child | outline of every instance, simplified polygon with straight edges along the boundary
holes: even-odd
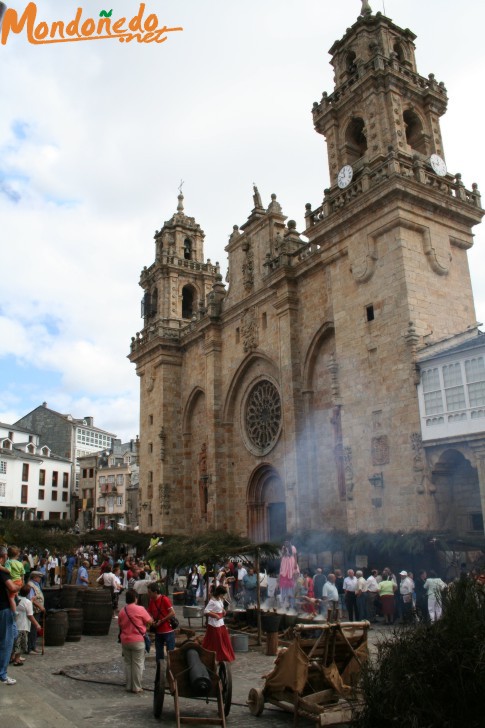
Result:
[[[28,637],[31,623],[36,630],[40,630],[41,626],[34,617],[33,612],[33,605],[28,596],[31,590],[29,585],[25,585],[20,588],[17,607],[17,623],[18,635],[14,643],[13,666],[21,666],[24,660],[21,657],[21,653],[28,654]]]
[[[11,580],[20,588],[24,583],[25,570],[22,562],[17,559],[20,553],[20,549],[15,546],[9,546],[7,552],[8,558],[4,566],[9,570],[11,576]]]

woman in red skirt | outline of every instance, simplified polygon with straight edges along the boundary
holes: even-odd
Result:
[[[223,586],[217,586],[214,591],[204,611],[208,618],[208,624],[202,645],[205,649],[215,652],[217,661],[221,662],[224,661],[231,662],[235,660],[235,656],[227,629],[224,624],[224,617],[226,613],[223,602],[224,597],[227,593],[227,589]]]

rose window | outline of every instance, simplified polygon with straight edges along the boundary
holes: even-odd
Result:
[[[266,379],[257,383],[252,389],[247,398],[245,415],[247,436],[251,444],[264,453],[269,451],[276,441],[281,427],[281,400],[277,389],[273,383]]]

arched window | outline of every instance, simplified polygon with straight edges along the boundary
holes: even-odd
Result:
[[[188,285],[183,287],[182,292],[182,318],[187,319],[191,319],[194,313],[194,308],[195,290],[190,286]]]
[[[192,260],[192,242],[189,238],[185,238],[184,243],[184,259],[188,260]]]
[[[419,116],[412,110],[409,109],[403,112],[403,119],[405,124],[406,138],[407,143],[415,150],[425,155],[427,154],[426,142],[422,122]]]
[[[151,315],[154,316],[157,314],[158,308],[158,291],[156,287],[152,292],[151,295]]]
[[[352,164],[362,157],[367,150],[367,139],[365,135],[365,124],[362,118],[354,117],[351,120],[347,128],[345,137],[347,153],[347,163]]]
[[[349,75],[354,75],[357,71],[356,58],[356,54],[354,51],[350,51],[347,55],[346,58],[346,70]]]
[[[402,63],[406,60],[403,48],[400,43],[396,42],[393,47],[393,50],[396,55],[397,59],[400,63]]]

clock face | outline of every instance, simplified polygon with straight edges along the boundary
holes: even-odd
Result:
[[[353,170],[351,165],[344,165],[340,170],[337,177],[337,183],[339,188],[343,189],[347,187],[351,183],[353,176]]]
[[[429,159],[430,164],[433,170],[437,175],[442,176],[446,176],[447,172],[446,162],[437,154],[432,154]]]

